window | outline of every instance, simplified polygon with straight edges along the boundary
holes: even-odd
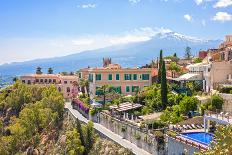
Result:
[[[130,92],[130,86],[126,86],[126,91],[127,93]]]
[[[112,74],[108,74],[108,80],[111,81],[112,79]]]
[[[139,90],[139,86],[132,86],[132,92],[138,92]]]
[[[93,82],[93,74],[89,74],[89,82]]]
[[[58,91],[61,92],[61,88],[59,86]]]
[[[31,84],[31,80],[28,80],[28,84]]]
[[[53,82],[52,81],[52,79],[49,79],[49,83]]]
[[[46,79],[44,81],[46,84],[48,80]]]
[[[64,81],[64,84],[67,84],[67,81]]]
[[[22,80],[22,83],[25,83],[25,80]]]
[[[124,74],[124,80],[131,80],[132,76],[131,78],[131,74]]]
[[[120,80],[120,74],[116,74],[116,80]]]
[[[56,83],[56,79],[53,79],[53,83]]]
[[[133,80],[137,80],[137,74],[133,74]]]
[[[43,79],[40,79],[41,84],[43,81]]]
[[[149,80],[149,74],[142,74],[142,80]]]
[[[70,87],[67,87],[67,92],[70,92]]]
[[[101,74],[96,74],[96,81],[100,81],[101,79]]]

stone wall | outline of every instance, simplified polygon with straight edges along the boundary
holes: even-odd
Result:
[[[167,144],[168,150],[167,154],[170,155],[181,155],[185,153],[185,154],[192,155],[195,153],[193,152],[197,152],[201,151],[197,148],[179,141],[171,137],[167,137],[167,142],[168,140]]]
[[[219,95],[223,98],[224,102],[223,106],[223,110],[224,112],[228,112],[232,114],[232,94],[230,94],[220,93]]]
[[[165,142],[162,143],[164,144],[159,144],[156,139],[156,138],[153,134],[149,134],[147,131],[143,130],[136,126],[126,122],[122,120],[117,119],[103,112],[101,112],[100,115],[100,121],[99,123],[107,128],[113,132],[119,135],[125,139],[136,145],[141,148],[154,155],[164,155],[165,153]]]

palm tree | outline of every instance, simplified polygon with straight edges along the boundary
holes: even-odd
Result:
[[[48,68],[48,74],[53,74],[53,70],[50,66],[50,68]]]
[[[89,84],[88,80],[82,79],[80,79],[80,87],[82,92],[86,94],[88,94],[88,90]],[[84,91],[83,92],[83,90],[84,90]]]
[[[38,66],[36,69],[36,74],[42,74],[42,70],[41,72],[42,68]]]
[[[103,96],[103,107],[104,107],[106,102],[106,98],[107,94],[111,93],[113,89],[112,90],[112,86],[108,85],[104,85],[98,88],[97,89],[96,91],[100,92],[99,96]]]

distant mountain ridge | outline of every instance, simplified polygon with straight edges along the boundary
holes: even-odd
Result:
[[[9,64],[0,65],[0,75],[11,75],[11,76],[27,74],[34,73],[36,67],[38,66],[42,67],[43,71],[47,73],[47,68],[52,67],[55,72],[70,71],[75,71],[81,68],[90,66],[93,67],[98,66],[102,66],[102,57],[112,57],[113,62],[121,64],[124,67],[140,66],[150,62],[152,59],[156,59],[159,53],[160,49],[163,49],[165,55],[169,55],[176,52],[178,56],[183,56],[186,46],[191,47],[193,55],[200,50],[206,50],[209,48],[215,48],[219,45],[222,40],[208,40],[184,35],[168,30],[159,32],[152,36],[150,40],[141,42],[125,44],[117,45],[100,49],[92,50],[60,57],[33,60],[29,61],[21,62],[17,62]]]

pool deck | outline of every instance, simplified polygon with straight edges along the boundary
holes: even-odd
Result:
[[[199,132],[204,132],[204,129],[194,129],[192,130],[184,130],[180,133],[186,133]]]

